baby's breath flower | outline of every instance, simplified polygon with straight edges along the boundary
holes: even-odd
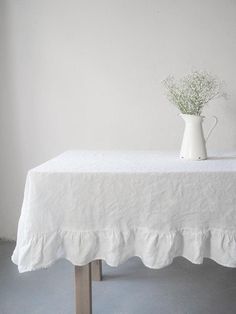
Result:
[[[227,96],[224,90],[224,82],[219,80],[218,78],[207,72],[203,71],[193,71],[193,72],[185,76],[177,82],[173,76],[168,76],[163,82],[163,84],[167,90],[167,96],[170,101],[171,102],[176,105],[183,114],[201,115],[204,106],[211,100],[222,97],[226,98]]]

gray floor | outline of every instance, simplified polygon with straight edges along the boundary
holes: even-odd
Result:
[[[222,267],[207,259],[203,265],[194,265],[182,258],[177,258],[172,265],[160,270],[152,270],[145,268],[138,258],[133,258],[119,267],[113,268],[103,265],[104,275],[104,282],[93,282],[93,314],[236,314],[236,269]],[[74,267],[68,262],[62,260],[50,268],[29,273],[19,274],[15,265],[11,264],[10,257],[14,247],[14,243],[0,241],[0,314],[74,314]]]

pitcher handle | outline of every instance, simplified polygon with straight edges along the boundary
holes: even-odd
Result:
[[[214,120],[214,124],[213,125],[208,132],[207,137],[206,135],[206,140],[205,141],[207,142],[212,132],[218,123],[218,118],[216,116],[212,116]]]

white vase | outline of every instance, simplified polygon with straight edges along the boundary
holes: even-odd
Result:
[[[217,124],[219,120],[213,115],[214,123],[212,127],[205,138],[203,132],[202,123],[205,117],[196,115],[180,114],[185,122],[185,128],[182,143],[180,155],[180,159],[193,160],[202,160],[207,159],[206,143],[211,133]]]

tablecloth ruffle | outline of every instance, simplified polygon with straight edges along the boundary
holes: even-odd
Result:
[[[136,229],[122,231],[118,230],[80,231],[57,231],[33,236],[25,235],[17,244],[12,257],[12,261],[17,264],[20,272],[32,271],[38,269],[48,267],[59,259],[64,258],[68,260],[75,265],[84,265],[96,259],[101,259],[111,266],[117,266],[131,257],[136,256],[140,257],[145,266],[156,269],[164,267],[172,263],[173,259],[178,256],[182,256],[194,263],[198,264],[202,263],[204,257],[210,258],[221,265],[229,267],[236,267],[236,232],[232,231],[216,229],[205,230],[185,229],[163,233],[142,228],[134,228]]]

